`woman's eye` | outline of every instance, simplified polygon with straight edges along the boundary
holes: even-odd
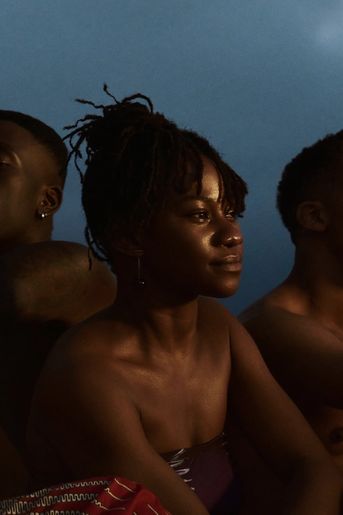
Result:
[[[206,211],[196,211],[198,212],[194,212],[190,215],[191,217],[192,218],[200,222],[209,220],[210,216],[208,212]]]
[[[234,219],[236,218],[236,214],[235,213],[233,210],[226,210],[225,213],[225,217],[230,219]]]

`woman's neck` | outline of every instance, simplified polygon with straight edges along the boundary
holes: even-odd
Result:
[[[121,289],[119,281],[117,298],[114,306],[114,310],[117,316],[136,327],[150,344],[160,347],[169,352],[188,352],[193,345],[196,338],[198,323],[198,298],[180,299],[172,298],[168,295],[164,295],[161,291],[154,290],[150,287],[134,288],[127,288]]]

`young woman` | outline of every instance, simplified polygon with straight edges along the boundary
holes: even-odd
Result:
[[[153,109],[150,99],[138,94],[108,106],[96,106],[103,112],[77,123],[70,135],[76,162],[80,156],[80,146],[85,140],[87,154],[83,188],[83,201],[88,227],[86,232],[89,244],[97,255],[109,262],[118,279],[118,294],[114,305],[65,334],[50,356],[38,386],[32,409],[28,438],[35,487],[99,475],[118,474],[143,484],[157,495],[166,509],[176,515],[230,514],[234,504],[235,490],[225,434],[227,419],[233,416],[286,486],[287,496],[280,504],[278,514],[338,514],[339,480],[326,453],[295,407],[270,375],[253,342],[236,319],[211,297],[225,297],[233,294],[238,287],[242,258],[242,237],[237,219],[244,210],[245,184],[205,139],[191,131],[181,129]]]

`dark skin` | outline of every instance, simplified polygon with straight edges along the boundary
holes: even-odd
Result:
[[[294,267],[286,280],[244,312],[240,318],[257,343],[270,369],[280,383],[296,402],[324,444],[343,474],[343,258],[342,229],[343,211],[340,196],[343,184],[340,180],[335,192],[326,192],[324,187],[322,192],[317,194],[314,200],[304,202],[299,205],[297,213],[299,226],[296,237],[296,249]]]
[[[37,141],[29,131],[9,121],[0,121],[0,188],[1,200],[0,216],[2,220],[6,220],[6,224],[2,224],[0,231],[0,249],[1,253],[11,250],[17,245],[49,240],[52,228],[52,216],[60,206],[62,198],[62,181],[58,173],[57,166],[53,157],[42,144]],[[47,215],[43,222],[39,215],[43,212]]]
[[[255,345],[240,324],[217,302],[197,295],[225,296],[232,294],[238,286],[241,265],[242,239],[238,224],[221,195],[221,183],[213,165],[205,163],[201,196],[197,197],[195,185],[187,195],[171,194],[168,204],[141,238],[140,245],[124,238],[117,242],[115,261],[118,274],[118,296],[114,305],[66,333],[51,353],[37,387],[33,403],[28,434],[29,451],[37,486],[73,478],[107,474],[119,474],[142,483],[157,494],[165,507],[175,515],[205,515],[207,511],[196,496],[173,471],[160,455],[171,450],[206,442],[223,431],[227,417],[227,394],[229,388],[229,413],[234,412],[242,427],[281,477],[289,482],[288,506],[280,504],[278,514],[338,514],[339,482],[326,453],[296,408],[276,383],[266,368]],[[136,289],[136,256],[141,254],[145,288]],[[284,426],[292,426],[292,431],[285,435]]]
[[[49,151],[32,136],[30,132],[12,122],[0,121],[0,216],[3,221],[0,231],[0,318],[2,341],[0,352],[1,391],[0,396],[0,451],[3,474],[0,478],[0,498],[12,496],[27,491],[27,474],[20,455],[23,449],[28,410],[35,381],[49,351],[56,340],[65,330],[113,302],[115,292],[115,279],[106,267],[93,259],[93,268],[89,270],[88,251],[83,245],[67,242],[51,242],[52,217],[59,207],[62,199],[62,183],[55,161]],[[8,470],[14,470],[10,482]]]

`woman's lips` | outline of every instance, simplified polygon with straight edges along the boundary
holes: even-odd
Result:
[[[239,255],[229,255],[221,259],[213,261],[211,264],[214,267],[224,271],[240,271],[242,267],[242,257]]]

